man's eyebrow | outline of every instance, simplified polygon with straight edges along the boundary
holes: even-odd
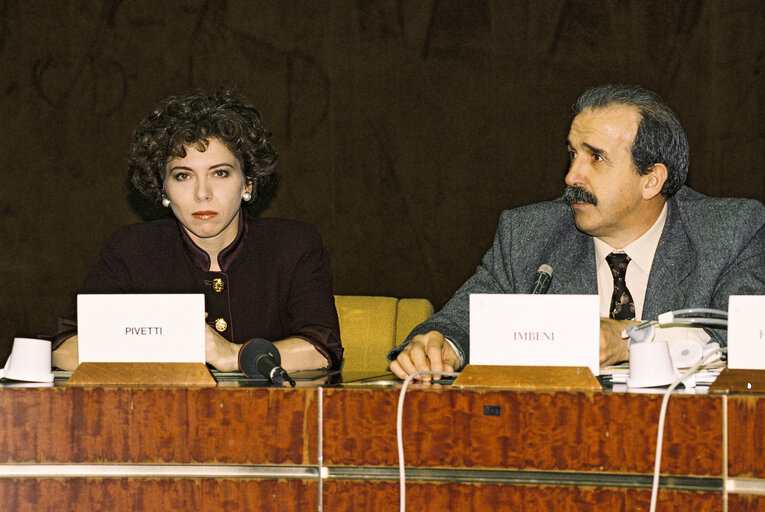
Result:
[[[595,147],[587,143],[582,143],[582,145],[588,149],[591,153],[598,155],[604,159],[605,160],[609,160],[608,157],[608,153],[603,149]]]

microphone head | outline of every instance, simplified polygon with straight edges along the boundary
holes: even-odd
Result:
[[[275,366],[279,366],[281,362],[280,354],[277,348],[270,341],[259,338],[254,338],[246,343],[239,352],[239,366],[242,372],[247,376],[251,378],[256,375],[261,375],[266,378],[271,378],[267,371],[265,375],[259,367],[263,365],[264,358],[269,358],[273,362]]]
[[[538,267],[533,284],[529,293],[532,294],[546,294],[549,288],[552,278],[552,267],[548,264],[543,264]]]

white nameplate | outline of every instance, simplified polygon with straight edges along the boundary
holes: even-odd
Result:
[[[534,295],[512,294],[470,294],[470,363],[480,365],[555,366],[589,367],[594,375],[599,375],[599,299],[597,295]]]
[[[727,341],[728,339],[728,367],[732,369],[765,369],[765,295],[754,296],[732,295],[729,299]]]
[[[80,294],[78,298],[78,342],[79,362],[205,362],[205,310],[203,294],[100,294],[96,295]]]

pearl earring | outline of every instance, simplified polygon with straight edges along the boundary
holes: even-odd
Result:
[[[166,208],[170,206],[170,201],[167,197],[163,197],[161,201],[162,206],[166,207]]]
[[[252,199],[252,194],[249,192],[245,192],[242,197],[243,201],[248,202]]]

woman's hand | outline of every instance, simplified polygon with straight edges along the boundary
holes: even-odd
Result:
[[[205,324],[205,354],[206,362],[212,365],[220,371],[227,372],[239,370],[238,357],[241,346],[230,342],[223,337],[208,324]]]

